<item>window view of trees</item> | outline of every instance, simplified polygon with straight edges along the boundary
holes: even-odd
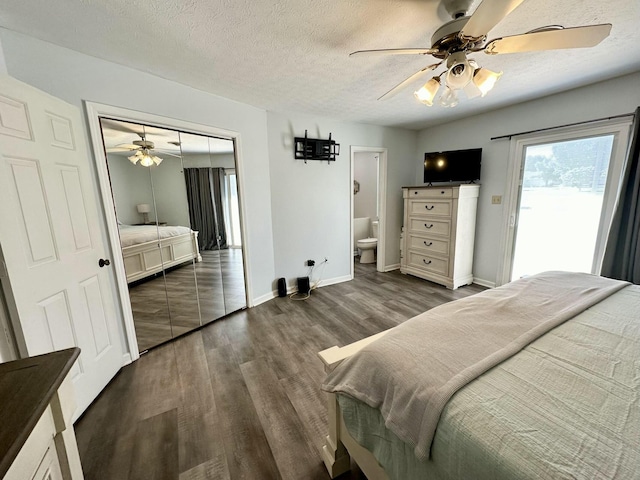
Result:
[[[539,153],[535,153],[537,147],[531,147],[532,152],[527,154],[523,183],[523,188],[560,186],[577,188],[581,191],[603,191],[605,184],[609,162],[609,158],[613,142],[613,135],[575,140],[552,144]]]
[[[527,146],[524,162],[523,183],[520,197],[512,271],[512,279],[549,270],[559,270],[591,272],[603,202],[605,185],[614,138],[613,134],[559,142]]]

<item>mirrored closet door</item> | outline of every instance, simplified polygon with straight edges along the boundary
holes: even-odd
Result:
[[[100,118],[121,245],[139,350],[143,351],[233,312],[246,307],[244,267],[233,141],[109,119]]]

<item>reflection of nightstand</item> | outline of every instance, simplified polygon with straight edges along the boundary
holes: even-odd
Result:
[[[146,223],[142,223],[132,224],[135,226],[152,225],[156,225],[156,222],[148,222]],[[157,225],[160,226],[166,226],[167,224],[167,222],[157,222]]]

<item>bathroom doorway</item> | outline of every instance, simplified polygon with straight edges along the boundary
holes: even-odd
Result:
[[[351,277],[385,271],[385,245],[386,177],[387,149],[380,147],[355,147],[351,148],[351,183],[353,188],[351,199],[351,238],[350,251],[353,258],[351,269]]]

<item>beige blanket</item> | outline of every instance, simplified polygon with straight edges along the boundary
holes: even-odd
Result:
[[[442,411],[447,402],[458,390],[483,373],[508,358],[545,333],[624,287],[627,283],[586,274],[559,272],[548,272],[519,280],[498,288],[440,306],[405,322],[342,363],[327,376],[323,389],[327,391],[345,393],[379,410],[384,418],[386,427],[407,443],[413,446],[416,455],[421,461],[429,457],[432,440]]]

